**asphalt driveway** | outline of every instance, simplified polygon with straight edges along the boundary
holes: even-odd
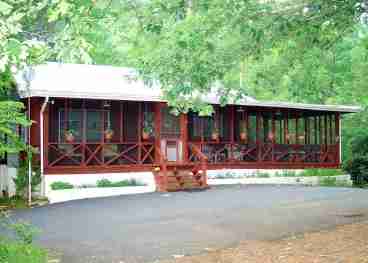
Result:
[[[18,218],[26,219],[42,229],[43,233],[37,241],[42,245],[63,252],[62,262],[71,263],[102,262],[106,263],[115,262],[153,262],[159,259],[172,257],[174,255],[184,255],[200,253],[210,249],[234,246],[241,240],[254,239],[273,239],[292,234],[329,228],[337,225],[368,219],[368,191],[359,189],[288,186],[238,186],[221,186],[200,192],[181,192],[165,194],[157,193],[114,197],[67,202],[18,212],[14,216]]]

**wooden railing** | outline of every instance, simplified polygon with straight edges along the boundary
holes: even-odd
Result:
[[[194,162],[198,161],[198,157],[197,152],[199,152],[207,157],[209,164],[224,164],[235,163],[239,164],[244,163],[261,162],[278,163],[307,164],[335,164],[339,163],[338,153],[339,149],[339,145],[328,145],[296,144],[254,143],[238,143],[206,142],[202,143],[192,142],[189,147],[189,162]]]
[[[47,167],[74,166],[86,167],[91,166],[118,166],[141,165],[152,165],[155,161],[154,157],[155,147],[153,142],[144,142],[140,143],[132,142],[127,142],[125,143],[49,143],[47,150],[47,159],[48,157]]]

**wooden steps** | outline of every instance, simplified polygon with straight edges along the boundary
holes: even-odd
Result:
[[[181,167],[176,167],[175,169],[164,171],[157,172],[155,175],[157,190],[161,192],[170,192],[191,190],[195,190],[204,189],[208,188],[206,177],[206,172],[201,170],[197,170],[193,168]]]

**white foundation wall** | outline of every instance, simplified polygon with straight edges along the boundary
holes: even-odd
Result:
[[[281,174],[285,171],[296,172],[294,173],[298,174],[304,171],[301,169],[292,169],[294,170],[286,169],[221,169],[217,170],[208,170],[207,173],[208,178],[213,178],[219,175],[225,175],[229,173],[236,176],[237,177],[251,177],[257,174],[258,173],[266,173],[270,175],[271,177],[276,175],[277,173]]]
[[[13,181],[13,178],[16,176],[17,170],[16,168],[10,167],[6,165],[0,165],[0,196],[4,195],[3,194],[3,191],[6,191],[10,197],[14,196],[16,194],[16,190],[15,185]]]
[[[50,203],[64,202],[65,201],[90,198],[113,196],[120,195],[132,194],[147,193],[156,191],[156,187],[153,172],[130,172],[128,173],[109,173],[87,174],[59,174],[45,175],[45,196],[49,199]],[[99,187],[82,188],[85,185],[91,186],[96,185],[97,181],[102,179],[107,179],[113,182],[134,179],[141,183],[145,184],[145,186],[116,187],[97,188]],[[76,187],[74,189],[56,190],[51,190],[51,184],[58,181],[67,182]]]

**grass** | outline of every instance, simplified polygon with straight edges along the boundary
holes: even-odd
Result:
[[[345,173],[340,169],[306,169],[299,175],[302,176],[313,176],[326,177],[342,175]]]
[[[118,187],[139,186],[145,186],[145,184],[138,181],[139,180],[132,179],[113,182],[108,179],[102,179],[97,181],[95,185],[83,184],[85,185],[77,186],[73,185],[67,182],[57,181],[52,183],[51,185],[51,189],[54,190],[62,190],[67,189],[82,188],[109,187]]]
[[[0,206],[5,206],[11,208],[28,208],[26,200],[23,199],[17,196],[14,197],[8,198],[4,197],[0,198]]]
[[[117,182],[113,182],[107,179],[102,179],[97,181],[97,187],[119,187],[136,186],[144,186],[144,184],[139,182],[138,181],[134,179],[118,181]]]
[[[60,190],[69,189],[73,189],[74,187],[73,185],[67,182],[58,181],[51,183],[51,189],[54,190]]]
[[[48,258],[47,255],[47,251],[44,249],[39,247],[32,244],[28,244],[11,240],[3,239],[0,240],[0,262],[13,263],[46,263]]]
[[[353,186],[346,181],[340,180],[336,180],[338,179],[334,177],[330,177],[326,176],[327,177],[321,177],[319,181],[319,186],[330,187],[351,187]]]
[[[302,171],[298,173],[298,172],[291,170],[283,170],[281,173],[277,172],[275,176],[284,177],[308,177],[312,176],[321,177],[328,177],[342,175],[345,173],[340,169],[323,169],[313,168],[311,169],[305,169]]]

